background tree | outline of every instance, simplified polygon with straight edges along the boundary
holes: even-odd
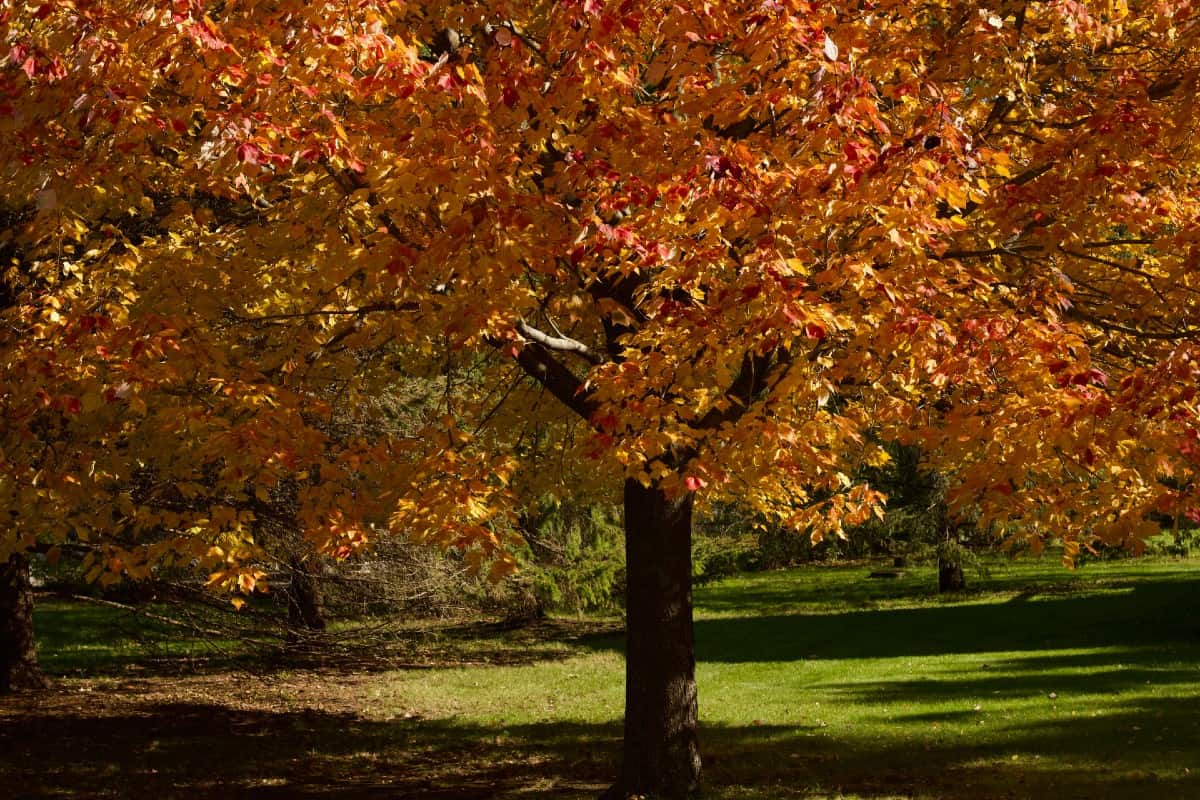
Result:
[[[849,476],[888,457],[877,441],[918,442],[950,484],[950,503],[1035,540],[1051,527],[1069,543],[1145,536],[1149,509],[1189,508],[1194,271],[1196,27],[1193,5],[1158,3],[870,3],[852,10],[806,1],[701,4],[583,2],[174,4],[163,8],[110,0],[7,12],[4,137],[10,196],[41,207],[21,239],[43,245],[32,273],[70,277],[31,293],[16,316],[33,336],[5,342],[5,416],[20,447],[4,452],[9,508],[53,508],[59,523],[7,532],[11,550],[77,533],[69,521],[102,515],[96,531],[162,516],[135,502],[109,521],[95,491],[122,485],[133,451],[161,455],[163,434],[201,449],[191,464],[243,469],[227,490],[244,493],[248,476],[321,469],[305,520],[319,546],[369,539],[360,484],[397,531],[499,557],[513,480],[534,490],[547,480],[544,439],[593,484],[622,485],[626,527],[628,675],[624,766],[612,794],[686,795],[699,778],[690,594],[690,534],[695,503],[731,497],[820,537],[880,512],[883,495]],[[448,382],[441,416],[422,435],[330,449],[307,421],[328,413],[330,385],[350,404],[382,387],[400,364],[437,366]],[[169,553],[211,553],[214,534],[242,544],[223,548],[216,583],[245,581],[251,522],[189,516]],[[181,401],[148,426],[134,400],[143,390]],[[160,229],[136,245],[113,221],[162,214]],[[109,224],[120,252],[68,251]],[[186,459],[169,458],[173,486],[188,486]],[[66,456],[32,441],[73,442]]]

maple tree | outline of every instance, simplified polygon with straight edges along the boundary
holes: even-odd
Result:
[[[1068,558],[1095,539],[1132,543],[1158,528],[1148,513],[1199,516],[1192,479],[1200,450],[1195,423],[1197,258],[1196,7],[1188,2],[861,2],[853,8],[795,0],[687,4],[593,0],[509,2],[129,2],[4,3],[0,103],[6,247],[0,493],[9,515],[0,556],[68,540],[95,543],[94,574],[140,576],[162,563],[199,563],[219,586],[255,588],[254,499],[294,486],[297,523],[318,549],[345,555],[366,546],[382,527],[468,551],[498,577],[514,566],[504,546],[518,498],[606,484],[623,486],[628,574],[625,761],[612,793],[687,794],[699,778],[690,588],[690,532],[694,505],[730,496],[813,536],[833,535],[879,511],[886,498],[851,475],[886,461],[885,441],[916,443],[948,481],[952,509],[1032,543],[1061,536]],[[445,393],[417,428],[337,431],[337,410],[364,406],[400,375],[438,375]]]

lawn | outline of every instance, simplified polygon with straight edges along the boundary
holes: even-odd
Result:
[[[737,577],[698,588],[696,624],[706,798],[1200,798],[1200,620],[1195,613],[1200,561],[1143,560],[1093,563],[1070,573],[1048,560],[993,563],[964,596],[946,600],[931,594],[932,569],[912,568],[899,579],[869,579],[869,567],[815,567]],[[618,752],[623,691],[621,640],[612,621],[560,619],[513,632],[487,625],[411,628],[397,638],[389,657],[315,669],[249,660],[230,662],[227,648],[205,657],[199,643],[177,637],[144,653],[144,636],[111,636],[111,647],[89,631],[113,624],[73,605],[52,602],[38,610],[45,664],[62,677],[58,692],[33,701],[0,701],[0,774],[10,775],[33,796],[226,796],[253,788],[257,797],[592,797],[603,787]],[[89,660],[100,677],[78,677]]]

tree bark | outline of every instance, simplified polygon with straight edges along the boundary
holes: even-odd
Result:
[[[623,764],[618,782],[606,793],[605,798],[624,798],[639,795],[673,799],[686,797],[696,788],[700,772],[691,579],[692,494],[671,500],[659,487],[646,487],[635,481],[627,481],[624,490],[627,583],[626,590],[627,615],[626,692]]]
[[[942,593],[963,591],[965,587],[965,579],[962,564],[961,547],[958,543],[958,530],[956,522],[951,518],[948,506],[943,495],[938,501],[938,512],[941,535],[938,551],[938,592]]]
[[[33,598],[28,557],[23,554],[15,554],[0,566],[0,694],[45,688],[45,682],[37,661],[33,622]]]
[[[962,564],[951,564],[947,561],[937,561],[937,589],[941,594],[945,591],[961,591],[967,588],[966,578],[962,577]]]
[[[324,599],[317,575],[314,574],[313,563],[294,555],[290,560],[291,585],[287,593],[289,625],[289,636],[296,637],[300,631],[312,633],[324,631],[326,627],[324,608]]]
[[[939,559],[938,564],[938,589],[939,593],[963,591],[965,587],[964,573],[961,564]]]

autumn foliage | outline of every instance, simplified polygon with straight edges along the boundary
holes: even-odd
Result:
[[[1095,541],[1134,544],[1166,519],[1200,515],[1193,482],[1200,455],[1195,415],[1198,347],[1197,7],[1191,2],[799,2],[304,2],[78,2],[4,3],[0,112],[5,308],[0,337],[4,550],[78,539],[97,545],[97,573],[142,575],[156,563],[204,561],[216,582],[253,588],[255,502],[294,484],[303,526],[317,547],[345,556],[385,529],[469,550],[504,574],[511,508],[534,490],[576,491],[630,480],[672,501],[732,497],[814,536],[832,535],[880,510],[886,498],[853,476],[886,460],[885,441],[916,442],[948,480],[955,511],[1016,540],[1064,539],[1069,554]],[[372,403],[400,378],[436,383],[441,394],[405,425],[373,426]]]

